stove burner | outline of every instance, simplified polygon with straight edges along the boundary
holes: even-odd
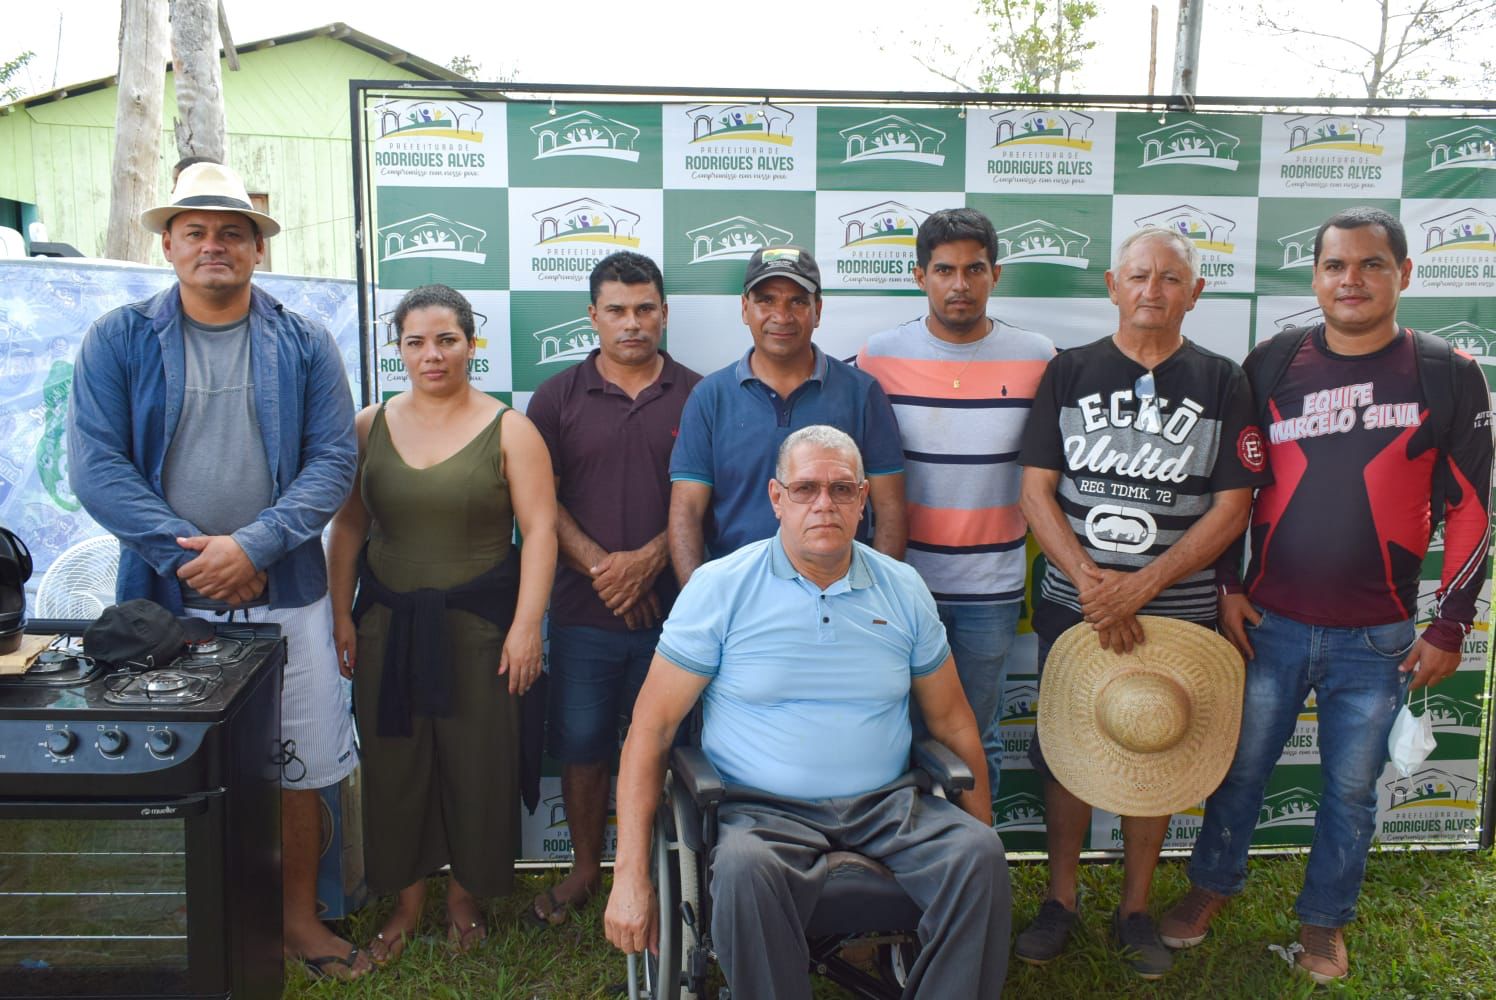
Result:
[[[161,694],[179,691],[192,684],[192,679],[177,671],[165,670],[156,670],[143,675],[137,682],[138,686],[147,693],[154,694]]]
[[[223,642],[216,636],[211,635],[204,639],[195,641],[190,638],[186,644],[186,656],[191,657],[219,652],[223,647]]]
[[[207,640],[187,643],[181,656],[166,666],[175,671],[191,671],[236,665],[247,659],[252,642],[221,636],[212,636]]]
[[[219,677],[205,673],[187,673],[177,670],[158,669],[139,674],[117,675],[105,691],[104,698],[107,702],[122,705],[161,704],[193,704],[204,700],[219,686]]]
[[[61,650],[45,650],[36,656],[27,670],[27,674],[43,675],[56,674],[72,669],[76,669],[77,658],[71,654]]]

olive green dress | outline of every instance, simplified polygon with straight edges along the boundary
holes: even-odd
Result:
[[[374,604],[360,620],[354,690],[363,764],[366,877],[371,890],[382,893],[396,892],[450,863],[456,881],[480,897],[509,892],[518,841],[519,700],[508,693],[508,677],[497,675],[505,632],[479,616],[458,609],[444,611],[452,669],[452,716],[439,718],[413,715],[410,738],[378,736],[378,708],[390,609]],[[393,447],[381,406],[369,431],[358,487],[372,519],[367,554],[370,570],[387,587],[400,593],[423,588],[447,589],[467,582],[504,561],[511,548],[513,521],[508,485],[502,474],[500,431],[504,410],[458,453],[427,469],[410,468]]]

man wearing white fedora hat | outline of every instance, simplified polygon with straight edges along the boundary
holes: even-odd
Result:
[[[121,541],[117,599],[149,598],[176,612],[204,616],[242,614],[247,620],[278,622],[289,643],[282,698],[282,842],[285,951],[322,975],[353,979],[372,968],[368,960],[316,919],[315,885],[320,844],[319,788],[340,782],[358,762],[334,650],[321,531],[350,491],[356,460],[352,397],[337,347],[325,327],[291,312],[251,282],[278,223],[253,208],[241,178],[221,163],[199,162],[182,169],[169,203],[142,213],[141,224],[162,236],[162,252],[179,280],[153,298],[117,308],[93,323],[78,353],[69,416],[68,448],[71,486],[91,516]]]
[[[1062,632],[1083,621],[1091,623],[1103,648],[1124,654],[1146,639],[1140,613],[1214,626],[1216,612],[1212,564],[1245,527],[1253,489],[1267,481],[1261,436],[1253,421],[1249,387],[1238,365],[1183,338],[1180,327],[1203,289],[1195,244],[1177,232],[1149,227],[1124,239],[1105,281],[1120,316],[1116,334],[1061,354],[1045,370],[1023,438],[1021,507],[1049,563],[1035,603],[1034,628],[1040,640],[1041,716],[1056,709],[1043,685],[1044,659]],[[1047,897],[1032,924],[1018,938],[1014,953],[1029,964],[1044,964],[1061,954],[1077,921],[1076,873],[1092,807],[1047,768],[1037,734],[1028,755],[1044,780],[1050,876]],[[1145,816],[1123,815],[1124,887],[1111,932],[1135,971],[1146,978],[1160,978],[1172,963],[1147,910],[1149,888],[1170,817],[1150,808]]]

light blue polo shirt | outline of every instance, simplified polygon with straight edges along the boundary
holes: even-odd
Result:
[[[657,652],[675,665],[712,680],[704,692],[703,750],[727,781],[791,798],[812,799],[858,795],[891,782],[907,769],[911,742],[909,703],[912,679],[934,672],[950,654],[944,629],[927,588],[914,569],[856,542],[848,574],[823,591],[794,570],[777,533],[700,567],[684,587],[663,629]]]
[[[692,481],[712,487],[710,517],[705,525],[704,538],[709,558],[719,558],[750,542],[767,538],[778,529],[767,495],[768,481],[774,476],[779,447],[794,430],[816,424],[832,425],[850,435],[860,450],[866,477],[903,473],[903,448],[893,408],[879,383],[870,375],[831,357],[812,345],[816,365],[810,377],[785,398],[752,374],[752,347],[736,362],[705,377],[693,390],[683,410],[669,468],[670,481]],[[858,529],[860,540],[871,541],[871,519],[865,516]]]

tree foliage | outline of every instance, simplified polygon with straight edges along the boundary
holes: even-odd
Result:
[[[494,74],[486,74],[482,62],[470,54],[464,53],[453,56],[447,63],[447,68],[467,80],[494,83],[512,83],[518,78],[518,69],[512,67]]]
[[[8,82],[34,58],[34,52],[26,51],[7,61],[0,61],[0,104],[8,103],[23,95],[25,88],[19,85]]]
[[[1496,61],[1472,59],[1463,45],[1473,33],[1487,29],[1496,15],[1496,0],[1354,0],[1339,6],[1335,21],[1343,30],[1310,30],[1289,4],[1277,3],[1271,7],[1259,0],[1255,8],[1258,25],[1284,37],[1291,36],[1312,64],[1348,86],[1353,82],[1368,100],[1430,97],[1438,93],[1471,95],[1486,94],[1496,82]]]
[[[1022,93],[1062,92],[1066,79],[1082,68],[1084,57],[1097,43],[1084,37],[1088,22],[1098,14],[1098,4],[1089,0],[977,0],[976,12],[986,30],[976,50],[964,53],[949,42],[915,44],[912,55],[925,68],[967,91]]]

